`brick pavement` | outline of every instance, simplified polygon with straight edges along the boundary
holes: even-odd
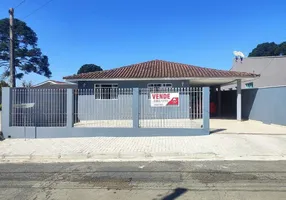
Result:
[[[171,137],[107,137],[85,138],[68,138],[46,139],[13,139],[7,139],[0,142],[0,156],[1,162],[62,162],[85,161],[129,161],[176,160],[284,160],[286,155],[286,135],[256,135],[222,134],[214,134],[207,136]]]

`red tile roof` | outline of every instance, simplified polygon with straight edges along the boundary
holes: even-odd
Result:
[[[145,62],[108,70],[86,73],[64,77],[64,79],[109,79],[136,79],[145,78],[149,79],[164,78],[185,78],[200,77],[211,78],[234,77],[240,78],[247,77],[254,77],[259,76],[254,74],[243,72],[227,71],[201,67],[190,65],[160,60],[153,60],[151,61]]]

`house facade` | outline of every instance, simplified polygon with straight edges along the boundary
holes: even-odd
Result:
[[[140,88],[141,104],[141,109],[145,108],[144,114],[148,116],[149,119],[160,118],[167,118],[171,119],[176,118],[189,118],[189,106],[189,105],[184,102],[189,102],[189,95],[181,93],[179,98],[181,103],[179,107],[167,107],[152,108],[149,106],[150,102],[150,92],[164,92],[169,91],[171,92],[172,88],[189,87],[189,82],[185,80],[148,80],[106,80],[84,81],[78,81],[78,91],[79,93],[78,100],[79,120],[88,120],[119,119],[124,115],[126,119],[130,119],[132,116],[131,104],[133,96],[129,89],[136,88]],[[95,112],[87,116],[79,113],[86,113],[91,107],[94,108]],[[118,102],[127,102],[119,106],[122,107],[116,112],[114,112],[114,107],[117,107]],[[157,112],[156,116],[150,113]],[[182,115],[178,115],[178,113],[185,113]],[[142,91],[144,87],[146,90]],[[182,112],[185,110],[188,112]],[[166,114],[168,111],[168,117]]]
[[[77,83],[80,95],[77,100],[78,107],[78,111],[82,111],[83,114],[87,112],[91,106],[96,106],[96,113],[89,115],[79,115],[79,120],[101,119],[111,115],[113,104],[117,104],[115,100],[125,98],[132,98],[132,94],[119,93],[118,91],[130,88],[136,88],[145,89],[142,95],[141,106],[147,109],[145,114],[151,118],[155,117],[147,114],[155,111],[153,109],[158,109],[157,113],[162,116],[155,116],[157,118],[166,118],[165,112],[169,113],[168,117],[172,118],[189,118],[193,111],[201,108],[201,105],[193,105],[193,99],[199,99],[199,92],[194,92],[192,97],[189,93],[179,92],[180,102],[185,102],[177,107],[168,107],[152,108],[150,105],[150,93],[154,93],[174,90],[176,88],[188,88],[192,87],[194,91],[204,86],[219,87],[224,84],[233,82],[239,85],[242,81],[252,80],[258,76],[252,73],[220,70],[195,66],[186,64],[171,62],[160,60],[153,60],[145,62],[121,67],[109,70],[87,73],[63,77],[66,81]],[[129,105],[121,105],[127,107],[121,112],[128,112]],[[184,113],[184,115],[177,116],[178,111]],[[120,112],[113,115],[123,115]],[[240,115],[238,111],[238,119],[240,119]],[[241,102],[237,104],[240,108]]]
[[[154,136],[205,135],[210,133],[209,123],[210,111],[210,90],[217,89],[222,85],[232,82],[237,83],[236,99],[237,119],[241,121],[241,107],[242,103],[241,90],[241,82],[255,79],[257,75],[250,73],[219,70],[178,63],[159,60],[145,62],[98,72],[87,73],[64,77],[68,81],[78,85],[78,89],[50,89],[3,88],[3,108],[2,129],[5,136],[17,138],[66,137],[111,136]],[[222,106],[218,102],[218,107]]]

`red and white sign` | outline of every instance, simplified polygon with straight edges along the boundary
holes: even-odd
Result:
[[[175,106],[179,106],[179,93],[151,93],[151,107],[158,107]]]

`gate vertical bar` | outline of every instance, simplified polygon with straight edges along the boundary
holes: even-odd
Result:
[[[67,99],[66,97],[67,101],[66,103],[67,109],[66,113],[67,115],[67,127],[69,128],[73,127],[74,123],[73,122],[73,106],[74,102],[73,93],[73,89],[67,89]]]
[[[210,104],[210,88],[208,87],[204,87],[203,90],[203,127],[209,134],[210,126],[210,114],[209,110]]]
[[[139,88],[133,88],[132,106],[132,116],[133,124],[133,128],[139,128]]]
[[[218,117],[221,117],[221,86],[218,86],[218,94],[217,92],[218,96]]]
[[[237,80],[237,120],[240,121],[241,121],[242,117],[241,119],[242,116],[241,113],[242,111],[241,106],[242,106],[241,91],[241,80],[239,80],[241,79]]]

